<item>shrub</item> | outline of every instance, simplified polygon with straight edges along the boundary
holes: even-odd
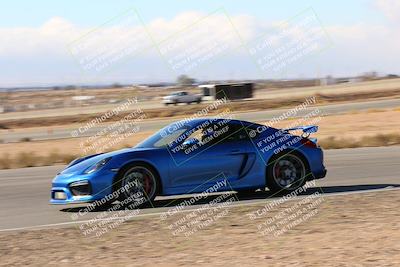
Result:
[[[366,147],[387,146],[400,144],[400,134],[393,133],[391,134],[379,134],[372,136],[364,136],[359,140],[355,140],[352,138],[338,138],[331,136],[326,138],[319,141],[319,144],[325,149],[353,148],[358,147]]]
[[[12,160],[10,158],[8,153],[4,153],[2,157],[0,157],[0,169],[8,169],[12,167]]]
[[[32,167],[37,166],[40,158],[37,157],[34,152],[29,152],[31,153],[25,152],[21,152],[17,155],[16,160],[16,165],[19,167]]]

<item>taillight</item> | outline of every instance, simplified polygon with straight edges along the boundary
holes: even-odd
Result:
[[[317,148],[318,146],[315,140],[315,142],[314,142],[309,139],[305,138],[302,138],[300,141],[302,145],[303,145],[310,148]]]

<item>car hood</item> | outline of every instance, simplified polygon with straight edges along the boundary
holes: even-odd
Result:
[[[123,149],[111,152],[92,155],[77,159],[79,162],[74,164],[74,162],[70,162],[72,163],[66,167],[60,174],[68,176],[69,175],[80,173],[83,173],[86,169],[100,161],[104,159],[116,156],[121,154],[130,152],[151,150],[154,148],[125,148],[127,149]]]

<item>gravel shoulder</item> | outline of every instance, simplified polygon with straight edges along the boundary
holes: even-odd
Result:
[[[0,266],[30,265],[35,266],[51,265],[64,266],[80,265],[84,266],[181,266],[203,265],[208,266],[378,266],[400,266],[400,213],[398,207],[400,195],[398,190],[348,195],[316,197],[309,202],[299,199],[286,201],[263,213],[267,205],[261,204],[235,207],[227,206],[219,211],[220,217],[213,222],[200,228],[190,235],[176,234],[170,226],[182,220],[182,213],[169,216],[163,220],[159,216],[149,217],[142,217],[122,223],[99,237],[84,236],[79,227],[0,233]],[[281,232],[267,231],[261,227],[273,218],[286,222],[279,225]],[[306,208],[299,218],[303,219],[297,224],[287,221],[288,217],[294,220],[293,215]],[[199,223],[205,222],[206,218],[200,219]],[[284,210],[286,216],[280,216]]]

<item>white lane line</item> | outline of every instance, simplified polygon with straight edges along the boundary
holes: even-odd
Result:
[[[0,232],[6,232],[26,230],[39,230],[47,228],[54,228],[52,227],[71,225],[87,223],[92,222],[98,222],[106,220],[122,220],[126,221],[140,217],[144,217],[157,216],[162,215],[166,213],[165,211],[161,212],[158,212],[142,214],[139,214],[131,216],[114,217],[112,218],[93,219],[77,221],[64,222],[60,223],[47,224],[31,226],[15,228],[1,229]],[[398,187],[389,186],[389,187],[378,189],[373,189],[357,191],[346,192],[330,193],[324,193],[317,196],[318,197],[332,197],[345,195],[360,194],[375,192],[400,190],[400,188]],[[267,202],[277,200],[269,198],[256,201],[249,200],[239,201],[240,202],[249,201],[251,202],[239,203],[230,205],[230,207],[237,207],[257,205]],[[184,213],[192,211],[196,209],[196,206],[202,206],[200,205],[196,205],[192,206],[188,206],[182,210],[173,213],[175,214],[180,213]],[[302,199],[310,195],[303,195],[292,198],[291,200]],[[205,210],[213,208],[211,207],[206,207]]]

